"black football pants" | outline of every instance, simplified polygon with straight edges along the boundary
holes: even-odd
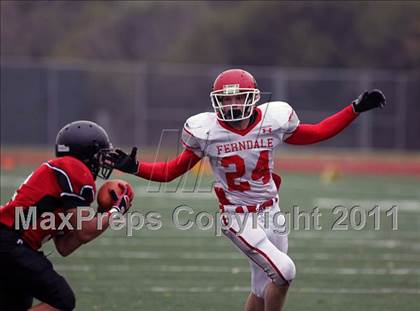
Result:
[[[34,250],[21,241],[18,233],[5,227],[0,224],[0,310],[25,311],[30,308],[34,297],[60,310],[69,311],[75,309],[75,297],[72,290],[64,278],[55,271],[50,261],[40,252]]]

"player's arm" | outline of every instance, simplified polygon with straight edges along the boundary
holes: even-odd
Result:
[[[78,211],[76,207],[67,210],[71,215],[69,222],[72,226],[73,230],[68,231],[62,235],[58,235],[54,237],[54,241],[57,251],[63,256],[67,256],[83,245],[95,239],[109,227],[111,217],[116,213],[120,213],[124,214],[127,212],[131,205],[134,195],[130,189],[126,185],[122,193],[118,195],[113,191],[112,195],[114,198],[114,204],[110,211],[94,216],[91,220],[90,218],[92,211],[91,209],[81,209]],[[84,220],[79,222],[81,226],[79,229],[77,218],[79,216],[83,217]]]
[[[192,151],[188,149],[186,149],[174,159],[164,162],[153,162],[137,161],[136,154],[137,148],[134,147],[130,155],[127,154],[121,150],[117,149],[114,154],[114,158],[111,160],[115,163],[114,168],[124,172],[133,174],[148,180],[160,182],[169,182],[178,177],[184,174],[196,165],[201,159],[201,158]]]
[[[140,161],[138,171],[136,175],[145,179],[154,181],[163,182],[169,182],[180,176],[184,174],[196,165],[201,159],[193,152],[191,150],[185,149],[179,156],[173,159],[166,162],[153,162],[155,163]]]
[[[333,115],[316,124],[300,124],[294,131],[285,141],[287,144],[302,145],[311,144],[328,139],[336,135],[349,125],[360,113],[379,107],[383,107],[386,103],[385,95],[379,90],[371,90],[373,91],[365,92],[362,94],[350,105]]]
[[[109,219],[111,216],[111,214],[107,213],[100,218],[100,223],[102,223],[102,227],[98,227],[98,216],[96,216],[92,219],[88,221],[83,221],[83,226],[79,231],[77,228],[77,211],[75,207],[67,212],[72,214],[70,221],[71,225],[73,226],[74,230],[68,231],[62,235],[58,235],[54,237],[54,241],[57,251],[63,256],[68,256],[82,245],[87,243],[97,237],[108,228],[109,224]],[[89,210],[82,210],[78,213],[81,215],[88,218],[89,214]]]

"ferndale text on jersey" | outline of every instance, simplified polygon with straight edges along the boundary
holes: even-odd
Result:
[[[267,138],[261,138],[253,140],[247,140],[236,142],[229,143],[225,144],[218,144],[216,145],[218,156],[222,153],[227,153],[234,152],[251,149],[269,148],[273,148],[274,147],[273,143],[273,139],[274,138],[271,137]]]

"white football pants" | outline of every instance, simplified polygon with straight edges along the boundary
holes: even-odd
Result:
[[[288,244],[288,240],[287,231],[277,225],[277,223],[284,223],[284,216],[280,214],[278,203],[275,203],[269,210],[253,215],[252,213],[246,214],[231,214],[229,222],[230,227],[222,232],[239,248],[239,250],[248,257],[251,268],[251,291],[258,297],[263,298],[265,289],[269,282],[273,282],[278,285],[288,284],[294,279],[296,271],[294,263],[287,254]],[[277,212],[277,222],[272,221]],[[222,214],[222,223],[227,224]],[[240,233],[241,225],[244,229]]]

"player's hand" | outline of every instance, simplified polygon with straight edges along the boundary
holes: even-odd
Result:
[[[386,99],[383,93],[378,89],[372,89],[374,90],[366,91],[363,93],[355,100],[352,103],[354,111],[358,113],[364,112],[378,107],[383,108],[386,104]]]
[[[128,154],[123,151],[119,149],[117,149],[107,155],[107,159],[112,163],[113,163],[113,168],[114,168],[123,172],[133,174],[137,174],[138,170],[139,163],[136,157],[137,151],[137,147],[133,147],[131,152],[132,153]]]
[[[114,190],[110,190],[110,194],[114,201],[113,207],[112,208],[123,214],[124,214],[128,211],[132,204],[132,201],[134,197],[134,194],[130,187],[122,183],[117,185],[123,190],[121,194],[117,194]]]

